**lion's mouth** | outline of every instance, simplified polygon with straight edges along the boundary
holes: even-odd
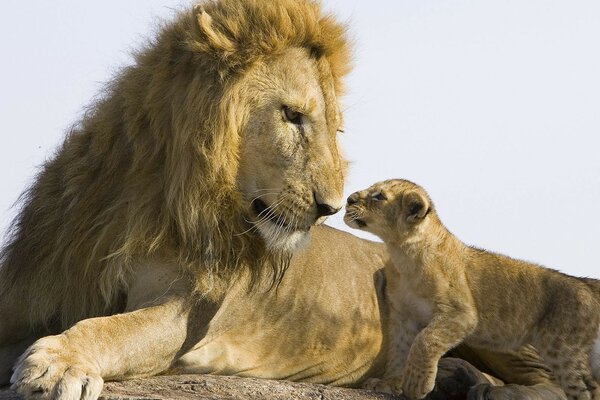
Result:
[[[256,215],[252,227],[258,231],[265,241],[268,248],[272,251],[284,254],[290,254],[300,248],[307,243],[309,236],[310,225],[306,226],[296,223],[298,216],[290,214],[290,219],[286,220],[287,213],[280,214],[275,211],[278,203],[274,206],[270,206],[260,199],[256,199],[251,202],[250,207]]]
[[[289,225],[285,219],[281,215],[277,214],[268,206],[260,199],[255,199],[252,203],[253,209],[260,221],[261,220],[269,221],[276,225],[280,227],[289,227]]]
[[[354,219],[353,221],[356,223],[359,228],[363,228],[367,226],[366,222],[362,221],[364,220],[358,219]]]

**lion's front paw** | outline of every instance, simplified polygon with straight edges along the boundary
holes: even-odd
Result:
[[[402,394],[402,381],[403,381],[401,377],[392,377],[390,378],[382,378],[384,379],[377,378],[373,378],[368,380],[363,384],[363,388],[365,389],[391,394],[398,395]]]
[[[434,389],[436,374],[436,368],[430,369],[410,368],[406,368],[404,374],[404,378],[402,386],[402,391],[405,396],[412,400],[418,399],[422,399]]]
[[[70,359],[65,353],[64,339],[63,335],[44,337],[34,343],[21,357],[18,361],[11,379],[12,387],[26,399],[79,400],[94,400],[98,398],[102,389],[103,381],[101,377],[84,366]]]

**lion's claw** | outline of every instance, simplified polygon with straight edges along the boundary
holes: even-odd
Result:
[[[11,381],[12,387],[26,399],[55,400],[94,400],[98,398],[102,389],[103,381],[99,375],[87,370],[82,366],[78,365],[68,358],[64,353],[63,337],[59,335],[46,337],[39,340],[30,347],[17,362]]]

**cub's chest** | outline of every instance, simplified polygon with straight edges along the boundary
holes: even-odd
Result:
[[[414,283],[409,280],[401,280],[399,276],[395,276],[393,281],[388,280],[388,284],[386,288],[386,293],[387,301],[390,306],[390,312],[393,314],[400,314],[423,326],[428,324],[431,320],[434,312],[434,303],[432,299],[423,294],[421,290],[415,289]]]

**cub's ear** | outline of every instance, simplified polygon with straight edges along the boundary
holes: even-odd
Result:
[[[423,195],[416,191],[411,191],[403,195],[402,202],[402,209],[403,215],[406,221],[410,223],[413,223],[418,221],[425,217],[425,216],[429,210],[430,206],[429,202]]]
[[[214,23],[213,19],[201,6],[197,6],[195,9],[199,30],[205,35],[210,46],[216,50],[227,53],[231,53],[235,51],[236,47],[234,42]]]

